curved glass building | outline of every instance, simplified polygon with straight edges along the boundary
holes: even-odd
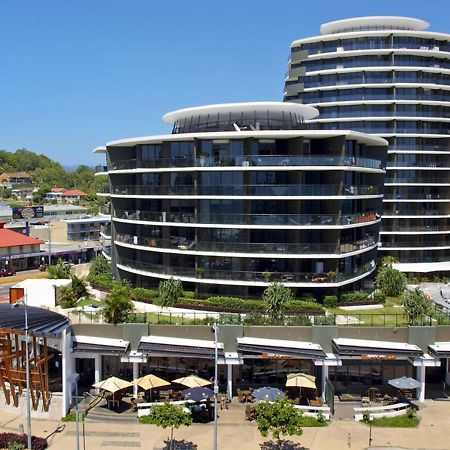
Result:
[[[382,255],[393,255],[400,263],[396,268],[411,273],[450,271],[450,45],[450,34],[426,31],[429,25],[422,20],[400,17],[362,17],[322,24],[320,36],[298,40],[292,43],[289,70],[286,76],[284,101],[308,104],[320,109],[320,116],[308,121],[310,129],[331,130],[351,129],[384,137],[389,142],[380,249]]]
[[[306,130],[305,121],[316,117],[317,109],[295,103],[263,102],[216,105],[185,109],[166,114],[163,119],[173,127],[172,134],[126,139],[108,143],[106,147],[109,184],[104,194],[111,197],[112,229],[112,263],[117,276],[128,279],[136,286],[157,286],[160,280],[175,277],[181,279],[185,286],[201,293],[245,296],[260,295],[268,284],[277,281],[302,292],[323,294],[343,290],[357,289],[374,270],[381,213],[387,142],[383,138],[346,130]]]

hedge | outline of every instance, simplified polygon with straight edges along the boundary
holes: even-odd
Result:
[[[10,444],[20,444],[24,445],[24,448],[27,448],[27,434],[5,433],[0,433],[0,448],[7,449]],[[45,438],[34,436],[32,436],[31,441],[33,450],[42,450],[47,449],[48,445],[47,441]]]
[[[339,298],[339,303],[344,302],[364,302],[368,300],[368,293],[360,291],[355,291],[357,292],[349,292],[341,294]]]
[[[132,300],[144,302],[142,303],[154,303],[155,301],[158,297],[158,292],[159,291],[150,289],[142,288],[135,288],[131,290],[131,296]]]

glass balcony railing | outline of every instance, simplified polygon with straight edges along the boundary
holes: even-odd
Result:
[[[441,238],[433,240],[428,240],[424,241],[420,239],[408,240],[399,240],[397,235],[395,242],[394,240],[390,241],[387,239],[383,239],[380,245],[385,248],[401,248],[403,247],[408,248],[412,248],[419,247],[417,248],[440,247],[445,248],[450,246],[450,241],[443,241]],[[385,238],[392,237],[392,235],[386,235]],[[431,235],[427,236],[427,237],[431,238]]]
[[[390,232],[398,232],[400,228],[402,232],[438,232],[440,231],[445,232],[450,231],[450,227],[445,224],[441,225],[420,225],[412,226],[401,225],[397,224],[393,225],[388,224],[388,218],[383,224],[383,231]]]
[[[111,235],[111,224],[106,224],[108,225],[103,225],[100,230],[103,235],[110,237]]]
[[[285,272],[236,271],[234,270],[218,270],[214,268],[207,268],[181,267],[149,263],[141,261],[137,261],[122,257],[118,257],[117,264],[126,268],[133,270],[148,272],[150,276],[167,275],[214,280],[229,280],[255,282],[263,282],[270,283],[276,281],[299,283],[309,283],[313,284],[328,283],[338,283],[354,279],[362,275],[370,273],[376,266],[374,261],[362,265],[346,272],[332,273],[319,273],[303,272],[299,273]]]
[[[345,243],[324,244],[320,243],[265,243],[231,242],[204,241],[192,239],[185,237],[173,237],[169,240],[152,237],[135,236],[127,234],[115,234],[115,241],[133,245],[137,245],[147,247],[169,249],[176,249],[182,251],[199,251],[231,253],[292,254],[328,254],[339,255],[369,248],[377,243],[373,235],[367,238]]]
[[[103,173],[108,172],[108,168],[107,165],[96,165],[94,169],[95,173]]]
[[[284,225],[297,226],[320,225],[327,226],[360,224],[363,223],[371,223],[381,217],[374,211],[370,211],[361,213],[337,215],[323,214],[246,214],[224,213],[213,213],[169,212],[137,210],[114,209],[113,217],[119,219],[167,223],[204,224],[224,224],[247,225]]]
[[[381,194],[381,190],[379,186],[351,186],[343,187],[340,185],[281,185],[277,184],[269,185],[259,185],[247,185],[243,186],[229,185],[204,185],[200,186],[188,185],[159,185],[155,186],[133,185],[115,185],[111,194],[122,196],[135,195],[140,196],[151,195],[166,195],[209,196],[303,196],[311,197],[320,196],[348,196],[377,195]]]
[[[139,160],[133,159],[110,161],[110,170],[130,170],[140,168],[161,168],[184,167],[220,167],[239,166],[243,167],[256,166],[350,166],[380,169],[382,168],[381,161],[374,159],[358,157],[350,157],[333,155],[327,156],[303,156],[281,155],[272,156],[266,155],[260,155],[256,156],[243,156],[228,158],[220,158],[205,156],[195,158],[191,157],[179,158]]]
[[[432,175],[433,176],[428,176],[394,177],[385,177],[385,183],[400,184],[409,183],[413,183],[418,184],[425,183],[450,184],[450,177],[446,176]]]
[[[443,215],[448,216],[449,214],[448,210],[444,209],[440,210],[441,209],[410,209],[412,208],[404,209],[399,208],[394,210],[386,210],[383,212],[383,216],[409,216],[413,217],[416,216],[432,216]]]

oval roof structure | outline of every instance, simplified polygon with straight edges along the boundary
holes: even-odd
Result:
[[[311,119],[319,115],[318,109],[306,105],[289,102],[245,102],[243,103],[237,103],[217,104],[181,109],[165,114],[163,117],[164,122],[172,124],[181,119],[184,118],[200,115],[237,112],[256,111],[275,111],[293,113],[300,115],[305,120]]]
[[[402,30],[406,29],[416,31],[422,31],[426,29],[431,25],[427,22],[419,19],[399,16],[369,16],[365,17],[358,17],[334,21],[322,24],[320,29],[321,35],[330,34],[347,31],[352,28],[361,28],[361,30],[378,26],[382,27],[383,26],[401,29]]]

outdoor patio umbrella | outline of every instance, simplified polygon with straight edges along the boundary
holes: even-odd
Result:
[[[189,388],[182,391],[183,396],[187,399],[189,400],[198,401],[206,399],[212,397],[214,394],[213,390],[210,389],[205,387],[196,387],[194,388]]]
[[[184,377],[173,380],[173,383],[176,383],[181,384],[190,388],[207,386],[212,384],[212,382],[204,379],[195,375],[191,375]]]
[[[274,401],[278,398],[283,398],[286,394],[282,391],[276,388],[270,387],[263,387],[258,389],[257,389],[252,392],[252,396],[256,399],[262,401],[266,400],[267,401]]]
[[[140,387],[145,390],[150,390],[150,400],[151,402],[152,389],[167,386],[169,386],[171,383],[167,381],[152,374],[148,374],[135,380],[133,380],[133,383],[138,385]]]
[[[287,375],[287,380],[285,385],[288,387],[297,387],[302,388],[317,389],[314,376],[302,373],[293,373]]]
[[[113,393],[113,401],[115,398],[115,393],[123,389],[134,386],[133,384],[125,380],[113,376],[109,378],[94,384],[93,383],[93,387],[101,389]]]
[[[401,390],[407,390],[416,389],[421,387],[421,383],[414,379],[409,377],[404,376],[399,378],[390,380],[387,382],[391,385]]]

